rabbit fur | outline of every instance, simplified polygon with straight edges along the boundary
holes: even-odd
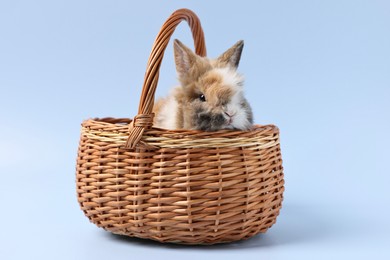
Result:
[[[167,129],[185,129],[209,131],[215,131],[223,129],[245,130],[249,130],[253,123],[253,116],[251,108],[243,93],[243,76],[236,71],[241,57],[242,50],[244,45],[243,41],[239,41],[216,59],[210,59],[206,57],[200,57],[178,40],[174,40],[174,57],[180,85],[172,90],[169,96],[158,100],[154,107],[155,118],[154,119],[154,126]]]

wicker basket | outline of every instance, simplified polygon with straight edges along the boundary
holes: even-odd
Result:
[[[203,56],[206,54],[203,32],[197,17],[191,10],[181,9],[172,14],[163,26],[155,41],[148,63],[139,108],[139,113],[133,120],[109,118],[87,120],[82,123],[81,138],[78,151],[76,180],[79,203],[86,216],[96,225],[114,233],[166,242],[193,244],[209,244],[235,241],[248,238],[265,231],[274,224],[281,208],[284,188],[283,172],[279,141],[279,129],[272,125],[261,126],[257,125],[250,131],[227,131],[209,132],[182,130],[165,130],[152,127],[154,95],[157,84],[159,69],[165,49],[176,26],[183,20],[188,22],[194,38],[196,53]]]

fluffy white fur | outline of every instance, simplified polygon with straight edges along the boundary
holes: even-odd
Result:
[[[218,73],[221,77],[223,79],[223,83],[222,84],[226,86],[230,86],[233,89],[240,91],[242,90],[243,82],[244,81],[243,76],[236,71],[229,67],[224,67],[222,68],[217,68],[213,69],[213,72]]]
[[[177,116],[176,116],[178,108],[178,103],[175,98],[174,94],[173,94],[178,87],[176,87],[172,92],[165,100],[164,104],[161,108],[159,113],[156,116],[156,127],[167,129],[176,129],[177,123]]]

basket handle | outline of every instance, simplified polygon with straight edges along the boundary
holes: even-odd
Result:
[[[130,124],[129,127],[129,136],[125,147],[132,149],[139,145],[141,145],[140,140],[145,129],[151,127],[153,124],[153,114],[154,98],[159,76],[159,71],[165,50],[169,42],[170,38],[178,24],[185,19],[191,29],[195,47],[195,52],[201,56],[206,56],[206,49],[203,31],[199,19],[194,12],[188,9],[180,9],[171,14],[171,15],[163,25],[155,40],[147,65],[139,106],[138,113]]]

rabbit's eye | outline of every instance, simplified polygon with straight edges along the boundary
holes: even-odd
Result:
[[[207,101],[206,100],[205,95],[204,94],[200,94],[199,97],[199,99],[203,102]]]

